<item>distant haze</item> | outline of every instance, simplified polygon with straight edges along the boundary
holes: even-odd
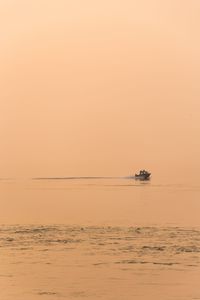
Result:
[[[0,4],[0,67],[0,78],[1,82],[0,95],[0,177],[54,176],[125,175],[136,171],[140,168],[146,168],[156,173],[170,172],[174,168],[179,168],[183,172],[197,172],[200,168],[200,83],[200,38],[200,1],[171,0],[167,1],[143,0],[139,1],[127,0],[122,1],[104,0],[100,1],[88,0],[47,0],[2,0]]]

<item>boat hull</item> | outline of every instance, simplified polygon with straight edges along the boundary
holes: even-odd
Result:
[[[151,175],[149,172],[148,174],[140,175],[135,174],[135,179],[142,180],[149,180],[150,179],[150,175]]]

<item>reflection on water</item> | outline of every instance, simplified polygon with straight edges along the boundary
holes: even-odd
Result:
[[[2,209],[0,213],[1,223],[6,225],[0,225],[0,299],[4,300],[73,299],[83,299],[128,300],[137,299],[141,300],[180,299],[200,299],[199,281],[200,275],[200,244],[199,209],[200,189],[198,185],[175,184],[154,182],[138,182],[125,179],[80,179],[74,180],[35,180],[21,183],[13,181],[1,182],[0,201]]]

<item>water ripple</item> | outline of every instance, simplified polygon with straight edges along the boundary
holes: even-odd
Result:
[[[151,264],[155,266],[172,266],[176,265],[193,266],[199,265],[200,251],[200,230],[196,228],[164,227],[123,227],[101,226],[67,226],[63,225],[43,226],[30,225],[22,226],[22,225],[8,226],[4,225],[0,227],[0,245],[1,249],[7,249],[12,253],[21,251],[22,253],[34,252],[42,254],[48,251],[72,251],[79,250],[84,255],[89,255],[95,257],[100,257],[100,260],[95,261],[91,264],[96,266],[109,263],[118,264]],[[116,262],[113,258],[117,257],[120,259]],[[66,247],[69,243],[70,247]]]

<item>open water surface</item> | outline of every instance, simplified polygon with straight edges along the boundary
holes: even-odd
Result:
[[[86,178],[83,182],[80,178],[74,181],[65,179],[45,180],[31,180],[23,182],[8,180],[1,182],[1,198],[0,255],[0,299],[4,300],[75,299],[103,299],[107,300],[152,299],[200,299],[200,226],[199,215],[200,187],[193,183],[177,183],[141,182],[118,179]]]

